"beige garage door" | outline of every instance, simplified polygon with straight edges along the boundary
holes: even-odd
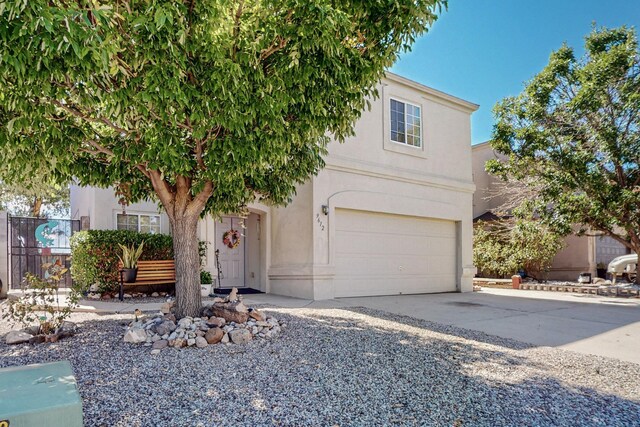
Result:
[[[337,209],[335,217],[335,255],[336,275],[334,279],[336,297],[362,296],[448,292],[456,290],[456,238],[455,223],[451,221],[439,220],[352,210]]]

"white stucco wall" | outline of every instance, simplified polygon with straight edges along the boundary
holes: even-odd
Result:
[[[470,128],[470,116],[476,106],[392,75],[378,87],[381,97],[373,102],[371,111],[364,112],[355,129],[355,135],[343,144],[330,143],[326,169],[302,187],[290,207],[273,211],[272,232],[274,236],[272,250],[274,264],[269,270],[271,290],[276,293],[316,299],[332,298],[335,294],[332,285],[334,266],[332,243],[335,231],[332,221],[336,208],[349,208],[361,210],[451,220],[457,223],[459,248],[458,263],[458,290],[472,291],[472,279],[475,269],[472,264],[472,198],[474,187],[472,180]],[[391,143],[389,136],[389,101],[390,97],[419,105],[422,111],[423,147],[418,149]],[[329,215],[322,213],[322,205],[328,206]],[[277,235],[287,236],[278,240]]]
[[[90,229],[116,229],[116,214],[122,213],[122,207],[119,203],[114,191],[111,187],[106,189],[91,187],[81,187],[76,185],[72,185],[70,191],[70,196],[72,219],[78,219],[83,216],[90,216]],[[169,220],[166,214],[162,212],[157,203],[152,201],[142,201],[144,202],[132,203],[126,207],[126,213],[151,214],[160,214],[161,233],[166,234],[171,234],[171,229]]]

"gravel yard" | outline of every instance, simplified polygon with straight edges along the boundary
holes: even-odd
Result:
[[[640,367],[634,364],[547,348],[532,348],[526,344],[475,332],[367,309],[261,309],[287,323],[285,331],[275,340],[256,340],[246,345],[212,345],[205,348],[166,349],[153,357],[148,347],[123,343],[122,335],[131,315],[74,314],[71,320],[79,323],[80,334],[53,344],[7,346],[0,343],[0,367],[68,359],[72,362],[83,400],[86,426],[229,426],[244,425],[375,426],[379,425],[402,426],[435,425],[456,426],[561,425],[640,426]],[[4,321],[0,327],[2,335],[9,330]]]

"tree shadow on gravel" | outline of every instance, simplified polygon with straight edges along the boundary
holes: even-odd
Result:
[[[616,392],[621,362],[602,367],[604,379],[597,387],[588,387],[588,381],[551,369],[557,363],[566,371],[581,369],[573,359],[537,363],[522,350],[502,346],[502,341],[488,344],[473,337],[453,334],[424,322],[365,309],[283,309],[270,312],[287,323],[284,333],[272,341],[255,340],[244,346],[216,345],[201,349],[166,349],[156,356],[151,356],[147,347],[122,342],[125,320],[105,317],[82,322],[79,335],[55,344],[11,347],[0,343],[0,367],[67,359],[71,361],[83,401],[85,426],[273,426],[330,425],[351,426],[402,426],[619,425],[640,425],[640,405],[629,390],[639,385],[638,374],[629,375],[630,384]],[[611,374],[611,385],[604,384]]]

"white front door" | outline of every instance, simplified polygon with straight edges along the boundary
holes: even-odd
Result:
[[[232,287],[245,287],[245,240],[244,231],[241,225],[241,219],[236,217],[222,217],[221,221],[216,223],[215,230],[216,239],[215,248],[219,250],[219,260],[222,272],[222,277],[219,283],[221,287],[225,288]],[[224,239],[225,233],[233,230],[237,231],[239,236],[239,243],[235,248],[231,248],[224,243]]]

